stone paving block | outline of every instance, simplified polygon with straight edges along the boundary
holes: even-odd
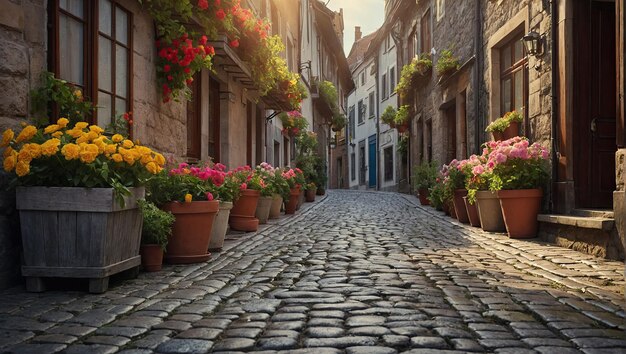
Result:
[[[193,328],[180,333],[177,336],[177,338],[186,339],[194,339],[211,340],[215,340],[224,330],[212,328]]]
[[[465,338],[454,338],[450,340],[450,341],[455,349],[462,350],[470,352],[483,352],[484,348],[474,340]]]
[[[157,352],[165,354],[203,354],[209,351],[213,346],[213,342],[205,340],[189,339],[171,339],[159,345],[156,349]]]
[[[167,341],[170,340],[170,336],[160,334],[151,334],[136,340],[138,341],[131,342],[131,346],[138,347],[136,348],[156,349],[158,346]]]
[[[398,352],[395,349],[386,347],[368,346],[355,346],[346,348],[346,354],[394,354]]]
[[[247,338],[227,338],[217,342],[214,348],[215,351],[246,351],[254,347],[255,340]]]
[[[537,352],[543,354],[579,354],[584,353],[579,350],[575,349],[571,347],[557,347],[552,346],[544,347],[540,346],[538,347],[534,347],[533,349]]]
[[[3,351],[3,353],[28,354],[56,353],[61,351],[66,348],[66,344],[52,343],[46,344],[20,344]]]
[[[364,326],[360,327],[355,327],[348,330],[348,334],[352,335],[373,336],[380,336],[388,334],[391,334],[391,331],[387,328],[383,326]]]
[[[411,338],[411,346],[414,347],[426,348],[439,349],[444,349],[448,348],[448,345],[444,339],[440,337],[415,336]]]
[[[304,341],[305,347],[325,347],[344,348],[354,346],[370,346],[375,345],[377,341],[375,337],[359,336],[351,336],[349,337],[323,338],[309,338]]]
[[[297,338],[289,337],[273,337],[269,338],[262,338],[257,341],[257,347],[264,350],[287,350],[297,348],[298,344]]]
[[[104,345],[98,344],[87,345],[81,344],[75,344],[70,346],[69,346],[64,350],[63,354],[83,354],[87,353],[92,354],[111,354],[116,352],[120,349],[115,346]]]

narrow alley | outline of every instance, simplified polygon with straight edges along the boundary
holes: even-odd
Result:
[[[415,197],[393,193],[330,191],[325,199],[308,205],[295,218],[283,219],[256,233],[232,235],[223,252],[205,264],[168,266],[158,273],[141,273],[137,279],[113,284],[108,292],[98,295],[64,289],[36,294],[15,288],[0,292],[0,353],[191,353],[253,351],[287,351],[291,353],[436,353],[440,352],[591,353],[622,353],[626,347],[623,263],[605,260],[533,240],[513,240],[502,234],[487,233],[455,223],[432,209],[420,207]]]

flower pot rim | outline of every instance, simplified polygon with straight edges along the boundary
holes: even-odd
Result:
[[[540,188],[533,188],[531,189],[518,189],[504,190],[500,190],[497,194],[499,198],[508,198],[531,197],[543,197],[543,190]]]

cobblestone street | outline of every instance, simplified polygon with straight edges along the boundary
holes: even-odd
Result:
[[[600,259],[533,240],[510,240],[503,234],[490,234],[458,224],[431,208],[419,207],[414,197],[390,193],[331,191],[324,200],[308,205],[296,217],[285,218],[255,234],[239,234],[224,251],[207,263],[185,266],[167,266],[159,273],[141,273],[137,279],[119,282],[102,296],[60,289],[39,294],[25,293],[20,287],[0,293],[0,352],[31,353],[63,352],[68,353],[197,353],[231,351],[288,351],[292,353],[396,353],[478,352],[517,353],[623,353],[626,348],[624,288],[624,264]]]

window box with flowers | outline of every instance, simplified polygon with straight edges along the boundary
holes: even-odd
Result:
[[[404,105],[400,106],[394,118],[394,124],[399,133],[403,133],[407,131],[408,129],[409,118],[410,116],[411,110],[409,105]]]
[[[432,61],[427,53],[421,56],[417,56],[408,64],[402,68],[400,80],[394,91],[399,94],[401,98],[406,98],[410,92],[420,80],[422,78],[429,77],[432,69]]]
[[[436,64],[436,69],[438,76],[442,77],[450,74],[456,71],[460,68],[460,63],[458,58],[454,56],[451,50],[442,50],[441,54]]]
[[[283,128],[281,132],[285,135],[293,137],[297,136],[307,128],[308,124],[307,120],[302,115],[299,111],[292,111],[288,112],[283,112],[278,116],[282,123]]]
[[[118,134],[110,137],[103,134],[103,128],[80,121],[70,129],[68,119],[61,118],[56,123],[40,129],[28,124],[17,136],[10,129],[3,132],[2,143],[4,150],[4,170],[13,175],[11,185],[16,187],[17,208],[20,212],[22,241],[24,252],[22,274],[27,278],[27,291],[43,291],[43,277],[89,278],[89,291],[99,293],[107,290],[109,276],[140,265],[139,247],[141,239],[142,219],[137,200],[144,196],[143,184],[153,175],[160,171],[165,162],[164,157],[148,148],[138,145]]]
[[[504,116],[497,119],[493,122],[488,125],[485,132],[491,132],[495,140],[497,141],[510,139],[519,135],[519,131],[520,125],[523,121],[523,115],[516,111],[510,111],[512,112],[507,112]]]

